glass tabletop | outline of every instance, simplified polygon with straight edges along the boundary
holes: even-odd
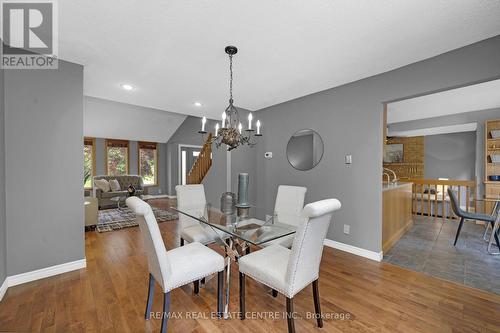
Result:
[[[246,217],[241,217],[234,214],[229,215],[225,214],[215,207],[209,204],[203,207],[185,209],[169,208],[179,213],[192,218],[199,222],[205,228],[213,229],[213,232],[221,231],[235,237],[254,245],[258,245],[283,237],[296,233],[296,227],[279,221],[279,217],[276,214],[265,221],[254,218],[251,213]]]

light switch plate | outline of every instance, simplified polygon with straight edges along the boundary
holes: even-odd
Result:
[[[352,164],[352,155],[348,154],[350,155],[345,155],[345,163],[348,164]]]
[[[273,153],[271,152],[265,152],[265,158],[267,159],[271,159],[273,157]]]

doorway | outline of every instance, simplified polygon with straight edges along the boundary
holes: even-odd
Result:
[[[201,146],[187,145],[179,145],[179,185],[187,185],[187,176],[193,165],[198,157],[200,153],[202,148]]]

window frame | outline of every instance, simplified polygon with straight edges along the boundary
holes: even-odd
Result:
[[[154,142],[139,141],[137,144],[137,168],[138,174],[142,179],[141,169],[140,164],[141,166],[141,157],[140,155],[141,149],[149,149],[153,150],[154,148],[154,160],[155,164],[154,175],[154,183],[152,184],[145,184],[143,178],[143,186],[146,187],[153,187],[158,186],[158,172],[159,168],[158,149],[158,143]]]
[[[84,147],[89,145],[93,148],[91,148],[92,160],[92,165],[91,178],[92,180],[95,175],[96,177],[96,139],[92,137],[84,137],[83,144]],[[93,181],[91,181],[91,183],[90,187],[85,187],[85,183],[84,186],[84,190],[92,190],[93,188]],[[87,143],[91,142],[90,143],[90,144]]]
[[[126,167],[125,175],[128,175],[130,170],[130,144],[128,140],[112,139],[105,139],[105,147],[104,151],[105,159],[104,158],[106,175],[110,175],[109,171],[108,156],[108,149],[111,147],[126,147]],[[117,176],[119,175],[115,175],[113,176]]]

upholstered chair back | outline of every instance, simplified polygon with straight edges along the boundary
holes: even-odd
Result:
[[[165,291],[167,277],[171,276],[171,269],[166,250],[157,222],[150,205],[137,197],[130,197],[126,199],[126,203],[129,208],[133,210],[136,215],[140,228],[141,234],[143,239],[147,254],[149,271]]]
[[[327,199],[311,203],[306,205],[302,212],[302,219],[298,227],[291,251],[286,276],[289,295],[292,297],[310,283],[319,278],[319,269],[322,256],[323,245],[331,220],[333,212],[341,208],[341,203],[336,199]]]
[[[448,189],[447,191],[450,198],[450,201],[453,212],[454,213],[458,216],[461,217],[463,216],[463,211],[460,207],[456,194],[456,192],[449,188]]]
[[[202,215],[205,209],[206,205],[206,201],[204,187],[202,184],[195,184],[191,185],[176,185],[177,199],[177,208],[184,212],[191,213],[191,215],[196,216]],[[200,223],[184,214],[179,214],[179,220],[182,229],[199,224]]]
[[[283,185],[278,186],[278,190],[276,198],[274,211],[277,215],[279,222],[292,225],[297,226],[301,220],[302,216],[302,212],[304,205],[305,193],[307,192],[307,188],[303,187]]]

